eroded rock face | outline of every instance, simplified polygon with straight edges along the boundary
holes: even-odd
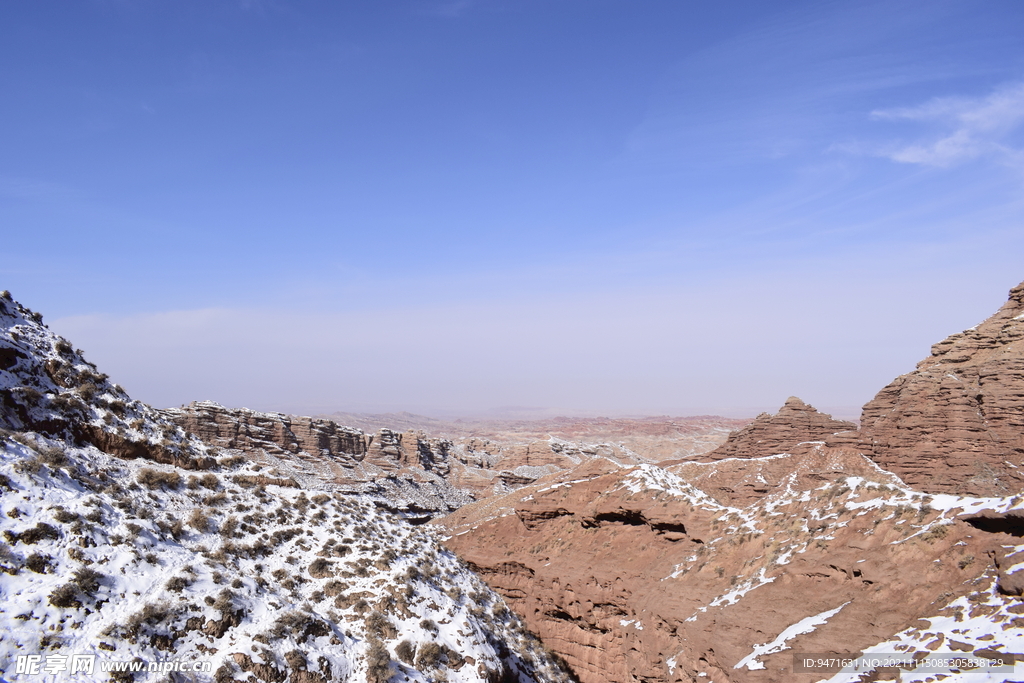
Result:
[[[472,500],[474,495],[452,480],[450,459],[451,442],[443,438],[430,438],[420,433],[381,429],[375,434],[365,434],[360,430],[340,425],[330,420],[255,411],[243,408],[230,409],[213,402],[202,401],[178,408],[161,411],[164,416],[210,445],[242,452],[254,457],[262,454],[292,477],[315,476],[328,479],[354,492],[375,493],[392,500],[397,509],[434,514],[449,511]]]
[[[747,426],[730,434],[726,442],[708,454],[701,456],[701,460],[720,460],[728,458],[749,458],[784,453],[805,453],[813,448],[813,442],[821,441],[834,433],[857,428],[853,423],[834,419],[829,415],[820,412],[796,397],[790,397],[775,416],[764,412]]]
[[[229,409],[211,401],[201,401],[176,409],[164,410],[164,414],[207,443],[224,448],[242,450],[261,449],[271,453],[304,453],[360,460],[366,455],[369,439],[360,431],[340,426],[328,420],[321,420],[241,409]]]
[[[976,591],[982,575],[993,569],[997,550],[1015,537],[1001,529],[986,531],[957,518],[957,511],[931,509],[929,497],[894,487],[895,478],[878,470],[859,453],[817,445],[806,453],[781,457],[619,469],[609,464],[572,472],[573,479],[534,486],[460,509],[442,521],[451,535],[447,544],[469,562],[570,666],[583,683],[686,682],[816,682],[824,676],[792,672],[792,652],[855,652],[894,636],[956,597]],[[721,503],[702,489],[712,482],[766,475],[779,478],[769,492],[743,507]],[[796,623],[817,617],[823,622],[786,642],[786,649],[756,657],[755,647],[772,642]],[[1007,595],[1016,590],[1015,575],[999,584]]]
[[[563,419],[533,423],[447,423],[409,415],[397,417],[405,432],[381,427],[377,419],[346,415],[365,427],[377,430],[372,434],[340,424],[326,416],[312,418],[229,408],[206,401],[163,411],[163,415],[212,446],[272,456],[282,468],[299,460],[321,471],[322,475],[356,490],[393,494],[396,504],[431,513],[450,512],[465,503],[508,492],[594,461],[611,462],[624,466],[675,456],[699,454],[722,442],[728,428],[740,425],[745,421],[713,417],[691,418],[652,418],[647,420]],[[442,436],[428,436],[415,426],[422,423],[433,429],[451,429]],[[582,436],[608,440],[591,443],[565,438]],[[541,439],[548,427],[555,431]]]
[[[1024,488],[1024,282],[1011,290],[1008,301],[996,314],[974,328],[953,335],[933,346],[931,356],[920,362],[914,371],[896,378],[863,408],[860,431],[833,437],[830,442],[858,447],[882,467],[899,475],[910,485],[926,491],[975,495],[1006,495]]]

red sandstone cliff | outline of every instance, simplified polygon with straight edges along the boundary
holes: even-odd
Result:
[[[978,495],[1008,495],[1024,488],[1024,283],[1011,289],[1009,299],[998,312],[974,328],[953,335],[933,346],[930,357],[920,362],[915,370],[895,379],[864,407],[859,432],[840,435],[829,442],[860,448],[879,465],[899,475],[906,483],[926,491]]]
[[[777,414],[762,413],[750,424],[730,434],[726,442],[700,459],[719,460],[729,458],[747,458],[784,453],[806,452],[813,447],[813,442],[821,441],[836,432],[855,429],[856,425],[849,422],[836,420],[812,407],[796,397],[789,397]]]

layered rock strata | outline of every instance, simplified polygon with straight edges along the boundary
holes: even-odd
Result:
[[[975,495],[1004,495],[1024,489],[1024,282],[1010,290],[1009,299],[997,313],[975,327],[953,335],[933,346],[929,357],[921,361],[914,371],[896,378],[864,406],[859,431],[832,437],[831,443],[859,448],[881,466],[894,472],[911,485],[927,491]]]
[[[706,460],[720,460],[728,458],[746,458],[785,453],[808,452],[813,446],[813,442],[818,442],[837,432],[855,429],[856,425],[851,422],[836,420],[829,415],[820,412],[797,397],[790,397],[776,414],[761,413],[752,423],[730,434],[725,443],[699,459]]]
[[[1011,626],[1019,578],[1008,569],[1020,556],[1003,560],[1002,547],[1018,540],[1008,528],[986,529],[959,518],[972,503],[946,499],[941,509],[931,497],[896,486],[897,480],[854,452],[817,445],[808,453],[723,462],[621,468],[593,463],[544,486],[537,485],[462,508],[440,522],[449,530],[448,544],[491,584],[549,645],[565,659],[583,683],[686,682],[812,683],[828,676],[793,671],[793,652],[854,653],[899,635],[936,648],[940,643],[924,621],[958,598],[969,595],[970,616],[1010,612],[997,618]],[[756,500],[725,505],[703,490],[717,472],[720,483],[770,473],[778,482]],[[1011,646],[984,633],[957,636],[965,652]],[[1021,501],[991,501],[999,509],[1021,505]],[[710,477],[699,482],[699,467]]]

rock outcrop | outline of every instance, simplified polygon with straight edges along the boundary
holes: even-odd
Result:
[[[402,433],[382,428],[375,434],[365,434],[360,430],[340,425],[330,420],[256,411],[243,408],[230,409],[210,401],[200,401],[178,408],[162,410],[162,415],[211,446],[237,451],[249,458],[262,458],[296,481],[305,478],[326,479],[352,492],[375,494],[390,502],[395,509],[430,516],[451,511],[473,499],[473,493],[451,480],[451,442],[443,438],[432,438],[413,431]]]
[[[209,444],[228,449],[246,450],[261,449],[271,453],[300,453],[361,460],[367,452],[368,438],[361,431],[340,426],[332,421],[290,416],[278,413],[267,413],[244,409],[230,409],[210,401],[198,401],[176,409],[167,409],[162,412],[179,425]]]
[[[833,437],[829,443],[859,448],[881,466],[895,473],[910,485],[926,491],[976,495],[1004,495],[1024,489],[1024,282],[1011,290],[1008,301],[998,312],[974,328],[953,335],[933,346],[929,357],[919,363],[914,371],[896,378],[864,406],[859,431]]]
[[[207,400],[163,411],[163,415],[210,445],[249,454],[260,453],[276,458],[281,468],[300,460],[323,470],[320,474],[356,490],[386,492],[399,506],[408,505],[419,512],[446,513],[471,500],[502,494],[596,459],[627,466],[668,457],[701,454],[722,441],[728,429],[746,423],[741,420],[711,417],[687,418],[613,419],[561,418],[536,422],[469,422],[447,423],[408,414],[394,416],[407,430],[399,431],[379,426],[383,416],[338,415],[376,433],[342,425],[328,416],[312,418],[225,407]],[[428,437],[419,426],[444,430],[445,437]],[[569,439],[575,437],[592,437],[596,442]],[[288,472],[289,476],[303,476],[298,472]]]
[[[568,664],[583,683],[684,682],[816,682],[828,676],[794,673],[792,652],[855,653],[901,633],[916,633],[921,649],[936,636],[918,623],[958,597],[971,595],[972,605],[989,600],[1012,613],[1015,592],[1019,577],[1002,568],[1020,560],[1000,560],[996,552],[1016,538],[1010,529],[984,529],[960,518],[968,501],[945,500],[941,510],[931,497],[893,485],[897,480],[854,452],[817,445],[806,454],[662,467],[647,465],[624,469],[594,463],[545,486],[534,486],[465,507],[441,521],[451,534],[447,544],[469,562]],[[701,488],[698,469],[733,468],[732,478],[753,467],[755,476],[781,463],[777,485],[744,508],[720,503]],[[967,651],[991,645],[991,636],[979,632]],[[1005,574],[997,590],[992,579],[997,568]],[[1022,502],[994,501],[1001,511]],[[764,648],[781,637],[786,647]],[[818,618],[815,628],[793,628]]]
[[[818,442],[837,432],[855,429],[856,425],[850,422],[835,420],[831,416],[820,412],[796,397],[790,397],[775,415],[762,413],[750,424],[730,434],[726,442],[714,450],[699,458],[703,460],[720,460],[728,458],[750,458],[776,454],[806,452],[813,448],[813,442]]]

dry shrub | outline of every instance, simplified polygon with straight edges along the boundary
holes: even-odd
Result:
[[[72,584],[65,584],[53,590],[48,597],[48,600],[51,605],[61,608],[77,608],[82,606],[81,602],[78,598],[78,589]]]
[[[367,617],[365,623],[367,633],[371,636],[379,638],[390,639],[396,637],[397,632],[394,626],[388,618],[378,611],[373,611]]]
[[[415,645],[408,640],[402,640],[395,649],[396,654],[399,658],[402,661],[409,665],[413,664],[415,659],[416,649]]]
[[[161,488],[175,490],[181,486],[182,480],[181,475],[176,472],[164,472],[148,468],[143,468],[137,475],[136,479],[141,484],[152,490],[163,489]]]
[[[84,567],[77,570],[74,574],[74,585],[83,593],[87,595],[93,595],[99,588],[104,575],[97,571],[89,567]]]
[[[204,533],[209,529],[210,521],[208,516],[201,510],[197,508],[193,510],[189,517],[188,524],[199,533]]]
[[[444,648],[436,642],[431,641],[421,645],[416,659],[416,667],[421,670],[426,669],[436,668],[444,654]]]
[[[332,563],[323,558],[316,558],[310,565],[308,569],[310,575],[314,578],[320,579],[332,577],[334,573]]]
[[[392,670],[390,655],[384,645],[378,640],[372,639],[368,642],[370,646],[367,655],[367,683],[385,683],[390,679]]]
[[[4,536],[9,543],[14,544],[20,542],[27,545],[32,545],[47,539],[54,540],[58,539],[60,534],[54,526],[43,522],[39,522],[33,527],[19,533],[8,530],[3,531]]]

